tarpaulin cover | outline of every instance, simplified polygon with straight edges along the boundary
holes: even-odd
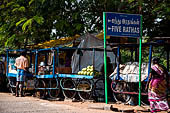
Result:
[[[80,65],[80,71],[83,67],[84,68],[90,65],[93,65],[93,55],[94,57],[93,51],[88,51],[82,50],[82,52],[83,56],[82,57],[79,53],[78,55],[77,49],[73,54],[71,63],[72,69],[72,73],[77,73],[79,70],[79,63]],[[98,47],[103,49],[104,47],[104,41],[100,39],[95,37],[95,36],[88,33],[87,34],[83,36],[82,40],[79,45],[78,48],[98,48]],[[104,62],[104,52],[102,51],[95,51],[95,63],[94,68],[95,66],[95,70],[100,71],[101,68]],[[115,64],[115,56],[113,52],[107,52],[107,56],[110,57],[111,63]],[[111,47],[109,46],[107,46],[107,49],[111,49]],[[80,58],[80,62],[79,60]]]

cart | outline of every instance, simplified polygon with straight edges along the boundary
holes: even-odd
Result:
[[[75,98],[75,94],[76,96],[77,92],[81,100],[91,99],[93,90],[94,88],[93,76],[85,75],[79,75],[76,73],[67,72],[67,73],[62,72],[61,68],[59,66],[59,54],[63,51],[67,51],[74,50],[78,49],[78,48],[56,47],[57,48],[40,49],[35,51],[36,55],[35,60],[35,74],[36,79],[35,88],[36,96],[42,98],[44,98],[48,96],[52,98],[57,98],[59,95],[61,90],[65,98]],[[38,63],[39,65],[41,61],[39,61],[40,56],[42,56],[42,53],[44,56],[46,60],[47,58],[47,56],[51,55],[52,59],[52,65],[47,65],[48,64],[45,60],[44,70],[46,70],[47,68],[46,69],[47,66],[50,68],[48,68],[47,72],[44,72],[40,73],[40,68],[38,68]],[[86,50],[92,50],[94,49],[90,49],[86,48]],[[64,69],[67,69],[67,67],[64,67]],[[44,53],[48,54],[49,55],[45,55]],[[83,49],[79,48],[80,49],[82,50]]]
[[[19,56],[18,52],[19,53],[25,50],[21,49],[15,50],[7,49],[7,57],[6,55],[7,59],[6,73],[6,77],[7,75],[9,89],[14,96],[16,92],[16,77],[17,73],[16,68],[14,65],[15,63],[15,59]],[[34,86],[34,81],[32,71],[29,72],[30,68],[31,70],[31,66],[30,64],[29,69],[26,74],[26,79],[24,83],[24,89],[23,87],[24,93],[24,94],[28,93],[33,94]],[[29,62],[32,62],[32,53],[31,51],[27,51],[27,55],[29,55],[26,57],[29,57]]]
[[[139,46],[136,44],[124,44],[120,45],[116,45],[117,47],[117,59],[118,57],[117,68],[115,74],[111,75],[112,81],[111,88],[112,86],[113,95],[115,99],[117,102],[126,103],[131,103],[132,97],[135,98],[139,95],[138,85],[139,79],[139,73],[125,73],[123,77],[123,75],[124,74],[120,73],[121,68],[120,63],[120,49],[123,48],[136,48]],[[143,44],[143,46],[146,50],[146,47],[149,47],[149,59],[148,57],[149,62],[147,63],[145,63],[146,68],[145,69],[145,76],[141,81],[141,103],[145,104],[149,104],[147,96],[147,91],[145,91],[146,82],[148,81],[149,74],[151,65],[151,61],[153,49],[153,47],[163,46],[165,51],[166,51],[167,55],[167,68],[169,71],[169,53],[168,44],[150,43],[147,43]],[[131,61],[132,59],[134,54],[133,51],[135,51],[135,59],[137,54],[137,49],[131,49]],[[143,65],[145,64],[142,64],[143,68],[144,67]],[[159,54],[161,53],[156,53]],[[131,64],[133,64],[132,62]],[[138,65],[139,67],[139,64]]]
[[[72,68],[68,67],[60,67],[59,63],[61,62],[59,57],[61,56],[60,53],[69,51],[73,51],[77,50],[80,54],[78,55],[81,55],[80,51],[92,51],[93,57],[92,61],[93,67],[95,64],[94,60],[95,58],[95,51],[103,51],[103,49],[95,48],[86,48],[66,47],[54,47],[56,48],[38,49],[34,50],[30,50],[28,51],[30,63],[29,69],[31,73],[27,73],[27,80],[25,81],[25,85],[24,89],[25,93],[29,88],[32,88],[32,91],[35,92],[35,96],[39,98],[57,98],[61,96],[61,91],[65,98],[67,98],[72,99],[78,97],[75,95],[78,95],[81,100],[93,99],[92,98],[94,95],[99,96],[97,92],[100,92],[100,89],[98,89],[96,84],[97,84],[99,78],[94,78],[95,72],[94,66],[93,69],[93,73],[92,75],[84,74],[72,73],[70,69]],[[16,71],[14,65],[15,58],[18,57],[18,53],[24,50],[7,50],[7,68],[7,75],[9,82],[9,86],[12,93],[15,94],[16,75]],[[84,67],[79,66],[79,70],[80,70]]]

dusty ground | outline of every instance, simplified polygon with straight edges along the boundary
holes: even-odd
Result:
[[[114,113],[113,111],[109,110],[107,111],[99,109],[88,109],[86,106],[87,102],[86,104],[81,104],[83,105],[79,106],[80,103],[76,103],[65,101],[52,101],[40,99],[31,96],[21,97],[17,97],[13,96],[8,93],[0,93],[0,113]],[[84,107],[82,106],[84,105]]]
[[[111,103],[107,104],[103,103],[98,103],[90,101],[82,102],[72,102],[72,100],[59,101],[53,100],[45,100],[30,96],[22,97],[15,97],[11,95],[8,93],[0,93],[0,113],[88,113],[86,112],[91,113],[135,113],[133,112],[140,113],[151,113],[148,111],[149,107],[150,106],[133,106],[121,104],[117,104]],[[16,108],[20,108],[21,110],[20,106],[22,106],[22,109],[25,112],[20,112],[22,111]],[[113,109],[107,109],[111,107]],[[166,112],[160,112],[163,113],[168,113]]]
[[[141,111],[146,113],[149,112],[149,106],[134,106],[122,104],[112,103],[114,102],[110,103],[110,101],[107,105],[105,102],[101,102],[87,101],[83,102],[77,101],[73,101],[69,99],[67,99],[63,101],[56,101],[52,100],[51,102],[59,104],[66,104],[71,106],[78,107],[82,109],[97,109],[102,110],[104,109],[113,111],[118,112],[131,112],[136,111],[134,112],[140,111],[141,113]],[[109,108],[111,107],[111,109],[107,109]]]

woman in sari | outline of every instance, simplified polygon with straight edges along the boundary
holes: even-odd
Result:
[[[167,88],[167,79],[168,73],[165,68],[165,67],[159,64],[159,58],[153,58],[153,66],[151,67],[151,71],[149,76],[149,80],[148,80],[146,88],[148,88],[148,97],[150,104],[151,112],[155,112],[164,111],[168,111],[169,108],[166,96]]]

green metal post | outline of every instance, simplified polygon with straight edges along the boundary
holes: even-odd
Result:
[[[139,101],[138,105],[141,106],[141,66],[142,60],[141,62],[142,56],[142,15],[141,17],[140,29],[140,33],[139,44]]]
[[[105,99],[106,105],[108,103],[108,99],[107,88],[107,65],[106,62],[107,64],[106,58],[107,54],[106,56],[106,21],[105,23],[106,16],[104,15],[106,15],[104,11],[103,13],[103,23],[104,37],[104,70],[105,74],[104,72],[105,76]]]

